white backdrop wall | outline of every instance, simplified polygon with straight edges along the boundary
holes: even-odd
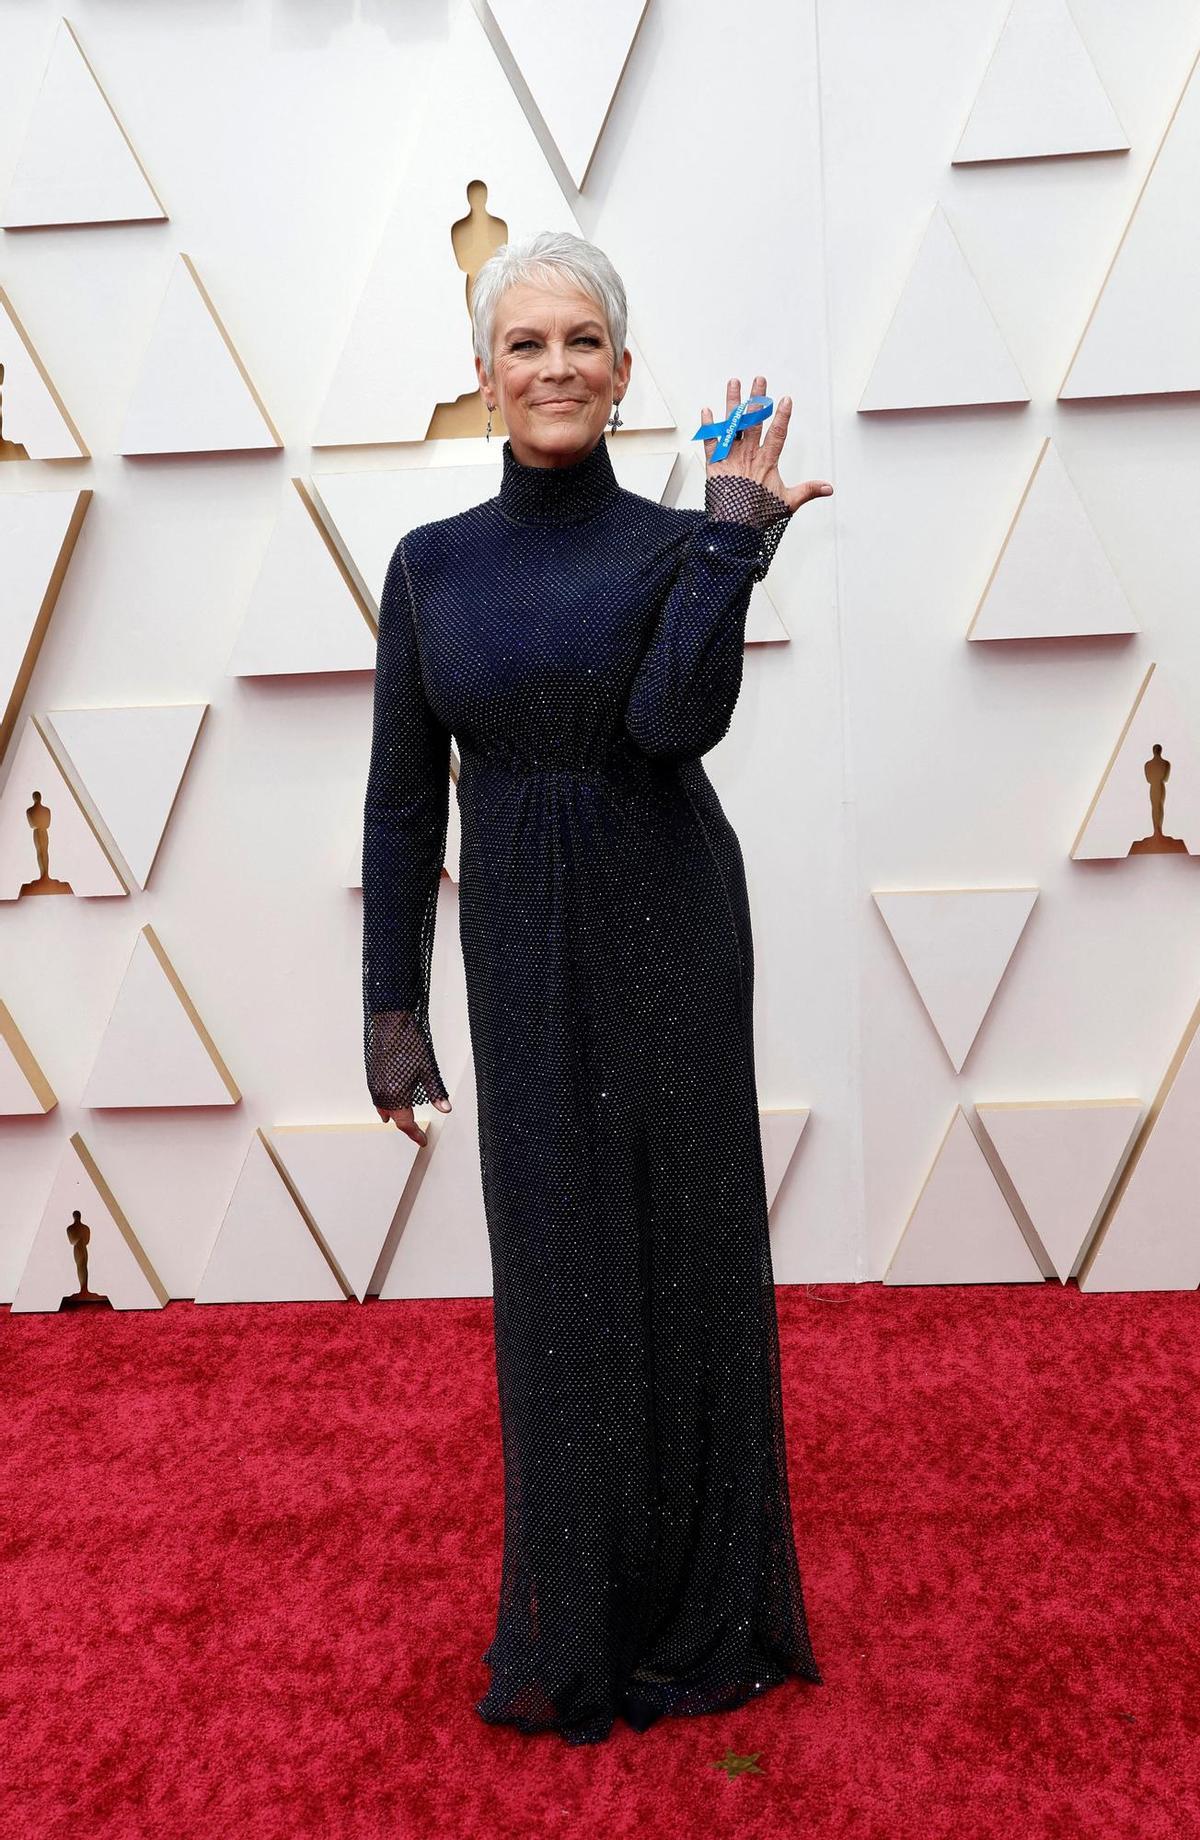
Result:
[[[1007,5],[930,0],[904,8],[854,1],[819,8],[839,611],[845,646],[853,757],[867,1273],[884,1271],[957,1102],[1154,1095],[1200,995],[1195,855],[1072,862],[1070,849],[1150,661],[1169,671],[1187,710],[1200,711],[1199,560],[1193,533],[1200,474],[1200,406],[1187,395],[1057,403],[1057,392],[1200,43],[1200,10],[1192,0],[1157,0],[1133,10],[1116,0],[1072,0],[1072,12],[1131,144],[1128,154],[950,167]],[[964,635],[1045,434],[1061,452],[1143,629],[1129,637],[969,644]],[[856,408],[934,203],[945,207],[1031,394],[1028,405],[862,414]],[[871,888],[1036,885],[1040,895],[972,1051],[956,1076],[870,898]]]
[[[1150,659],[1200,708],[1200,649],[1195,636],[1195,402],[1186,396],[1060,405],[1054,396],[1200,38],[1200,9],[1181,0],[1075,0],[1074,15],[1131,141],[1129,154],[952,169],[950,160],[1007,9],[1006,0],[725,4],[650,0],[581,195],[566,186],[579,226],[612,254],[629,287],[632,330],[678,428],[619,437],[632,448],[680,450],[732,372],[796,399],[784,477],[830,477],[836,494],[801,510],[769,577],[791,644],[751,646],[733,729],[706,761],[744,845],[755,926],[757,1067],[762,1106],[813,1110],[771,1218],[780,1281],[880,1277],[957,1101],[1153,1094],[1200,990],[1191,857],[1073,864],[1071,843]],[[371,712],[367,674],[231,679],[224,671],[291,476],[484,457],[482,443],[312,450],[316,422],[418,130],[406,100],[435,66],[448,15],[440,0],[130,6],[95,0],[69,15],[170,214],[170,222],[2,234],[0,275],[92,451],[90,462],[0,464],[0,492],[85,483],[95,492],[23,709],[207,700],[211,707],[146,892],[114,900],[25,899],[0,910],[0,988],[61,1099],[46,1119],[0,1119],[0,1295],[11,1298],[71,1131],[83,1132],[171,1296],[193,1296],[256,1127],[374,1121],[360,1066],[360,896],[342,884],[359,835]],[[1044,434],[1060,445],[1144,628],[1134,638],[968,645],[965,630]],[[860,414],[856,406],[935,202],[950,213],[1033,397],[1026,406]],[[117,456],[120,424],[177,251],[193,257],[287,446],[280,453],[130,460]],[[872,903],[872,888],[1030,884],[1042,893],[964,1070],[955,1075]],[[93,1111],[78,1105],[138,929],[152,922],[244,1095],[231,1107]],[[15,167],[58,15],[37,0],[0,0],[0,187]],[[454,887],[442,879],[432,1021],[451,1092],[468,1046]],[[420,365],[398,303],[396,363]],[[473,384],[465,311],[462,384]]]

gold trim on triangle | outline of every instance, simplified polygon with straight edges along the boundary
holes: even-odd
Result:
[[[6,290],[0,284],[0,303],[21,340],[45,387],[67,427],[79,450],[77,455],[62,455],[45,458],[41,463],[51,465],[80,458],[92,458],[90,451],[27,333]]]
[[[242,1095],[218,1050],[196,1007],[168,957],[151,924],[146,922],[141,929],[174,991],[201,1040],[233,1101],[240,1101]]]
[[[120,865],[109,848],[87,809],[74,782],[74,766],[60,750],[62,745],[54,731],[48,731],[36,713],[30,712],[29,720],[44,744],[53,764],[57,769],[80,815],[126,896],[132,892]]]
[[[180,250],[179,258],[185,265],[210,315],[262,417],[271,433],[277,446],[281,448],[286,444],[270,415],[229,333],[190,256]]]
[[[0,997],[0,1038],[4,1041],[44,1112],[48,1112],[58,1104],[57,1097],[5,1002]]]
[[[1077,1282],[1082,1289],[1113,1217],[1126,1190],[1135,1168],[1147,1144],[1200,1023],[1200,1001],[1198,1001],[1186,1026],[1154,1098],[1122,1168],[1114,1190],[1094,1231],[1090,1245],[1077,1274]]]
[[[23,658],[15,676],[7,707],[0,715],[0,761],[2,761],[17,724],[21,708],[28,690],[86,514],[93,496],[93,488],[80,488],[56,558],[49,575],[43,597],[29,633]]]
[[[1200,49],[1193,60],[1157,146],[1094,300],[1086,322],[1072,353],[1057,393],[1057,399],[1061,400],[1073,369],[1108,284],[1168,137],[1200,61]],[[1067,401],[1086,401],[1103,400],[1095,396],[1068,397]],[[1174,394],[1179,392],[1154,392],[1153,394]]]
[[[71,1133],[69,1141],[99,1193],[106,1208],[161,1306],[169,1302],[169,1294],[142,1246],[99,1167],[79,1132]]]

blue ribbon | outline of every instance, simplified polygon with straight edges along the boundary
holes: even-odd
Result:
[[[772,415],[774,406],[771,397],[752,397],[740,403],[724,421],[703,424],[692,438],[704,440],[716,439],[717,443],[710,458],[718,461],[728,456],[732,443],[741,429],[762,423]]]

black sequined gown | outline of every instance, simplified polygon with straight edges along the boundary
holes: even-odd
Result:
[[[523,465],[505,441],[499,495],[462,513],[411,530],[395,548],[382,597],[363,850],[365,1055],[371,1099],[388,1108],[446,1095],[428,1028],[429,971],[448,812],[450,733],[460,752],[460,933],[478,1097],[479,1153],[494,1283],[494,1329],[504,1477],[502,1575],[482,1718],[583,1743],[607,1737],[617,1712],[640,1730],[662,1717],[734,1708],[792,1674],[821,1682],[808,1633],[790,1516],[776,1318],[752,1044],[752,937],[741,849],[699,758],[726,733],[740,689],[747,603],[789,521],[784,501],[743,476],[707,475],[706,513],[664,506],[617,485],[605,439],[565,468]]]

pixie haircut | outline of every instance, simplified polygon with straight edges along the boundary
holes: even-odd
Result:
[[[471,314],[474,352],[490,375],[492,371],[494,315],[499,298],[510,286],[521,283],[541,283],[561,278],[592,298],[602,307],[616,364],[625,346],[627,327],[627,303],[624,283],[606,254],[594,244],[567,231],[543,231],[521,240],[500,245],[475,274],[471,297]]]

